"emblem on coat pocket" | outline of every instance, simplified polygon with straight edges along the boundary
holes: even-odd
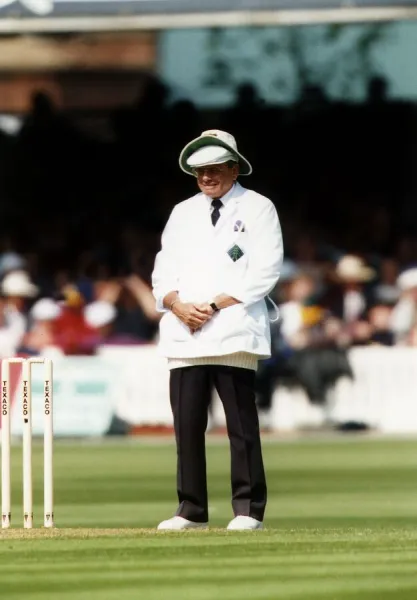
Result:
[[[231,259],[235,262],[239,259],[244,255],[244,253],[241,248],[237,245],[236,244],[230,248],[227,252]]]
[[[245,231],[245,227],[241,220],[237,220],[234,225],[234,231],[237,232],[243,232]]]

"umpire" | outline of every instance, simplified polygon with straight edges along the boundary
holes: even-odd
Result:
[[[233,519],[227,527],[231,530],[262,529],[267,497],[267,490],[262,456],[258,418],[255,403],[255,376],[258,360],[270,357],[270,331],[265,298],[277,283],[283,255],[281,228],[275,207],[270,200],[255,192],[242,187],[237,181],[238,175],[251,175],[251,164],[239,153],[234,136],[219,130],[208,130],[185,146],[178,161],[184,173],[195,176],[201,192],[175,206],[162,235],[162,247],[156,258],[153,276],[153,288],[158,310],[164,313],[160,323],[160,350],[167,358],[170,371],[170,400],[173,414],[177,449],[177,486],[179,506],[175,516],[161,523],[157,529],[178,530],[208,526],[208,502],[206,472],[205,437],[211,392],[214,385],[224,406],[231,453],[231,471]]]

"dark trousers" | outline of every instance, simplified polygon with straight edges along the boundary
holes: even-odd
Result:
[[[205,434],[212,389],[216,388],[224,408],[231,453],[231,471],[232,505],[235,516],[240,515],[250,516],[261,521],[263,520],[267,497],[266,483],[262,457],[258,417],[255,402],[255,371],[233,367],[209,365],[173,369],[170,374],[170,396],[173,415],[177,449],[177,487],[179,502],[178,515],[195,522],[208,522],[208,502],[206,470]]]
[[[258,371],[256,375],[255,388],[257,395],[257,408],[264,411],[271,411],[273,394],[277,378],[276,369],[275,365],[266,361],[261,361],[258,365]]]

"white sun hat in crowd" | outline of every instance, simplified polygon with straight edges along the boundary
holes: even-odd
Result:
[[[336,267],[336,274],[339,279],[344,281],[365,282],[372,280],[376,274],[374,270],[366,265],[361,258],[353,255],[344,255],[339,261]]]
[[[4,296],[13,297],[11,296],[24,297],[35,297],[38,293],[38,287],[32,283],[27,272],[25,271],[13,271],[5,276],[1,285],[1,291]]]
[[[52,321],[58,318],[62,311],[61,306],[57,302],[50,298],[42,298],[33,305],[31,309],[30,314],[33,319],[37,321]]]
[[[90,327],[95,328],[101,327],[109,324],[114,321],[117,315],[117,311],[113,304],[106,301],[102,301],[98,300],[100,301],[95,301],[87,305],[84,310],[84,317],[86,322]]]
[[[413,267],[406,270],[401,273],[397,279],[397,284],[399,288],[402,292],[410,290],[417,287],[417,268]]]
[[[240,175],[250,175],[252,172],[252,166],[244,156],[238,152],[237,145],[235,138],[230,134],[220,130],[215,129],[203,131],[200,136],[187,144],[183,149],[180,155],[179,162],[181,168],[186,174],[194,175],[193,168],[224,163],[231,160],[239,163],[239,171]]]

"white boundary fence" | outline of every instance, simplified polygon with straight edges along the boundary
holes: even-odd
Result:
[[[172,426],[172,419],[168,396],[169,375],[164,358],[160,357],[155,346],[108,346],[101,349],[98,357],[54,357],[54,386],[55,390],[54,423],[55,436],[71,436],[78,437],[104,435],[108,430],[114,415],[134,426],[153,425]],[[322,425],[328,418],[337,423],[344,423],[348,421],[362,422],[375,428],[382,433],[417,434],[417,349],[372,347],[352,349],[349,356],[355,375],[355,381],[341,380],[333,391],[330,404],[326,409],[311,405],[300,388],[290,389],[278,387],[273,395],[272,426],[276,431],[296,431],[304,427]],[[35,435],[42,435],[42,398],[43,382],[41,370],[33,369],[33,430]],[[12,412],[12,435],[22,435],[18,389]],[[216,395],[214,401],[215,420],[220,425],[224,425],[224,412]]]

